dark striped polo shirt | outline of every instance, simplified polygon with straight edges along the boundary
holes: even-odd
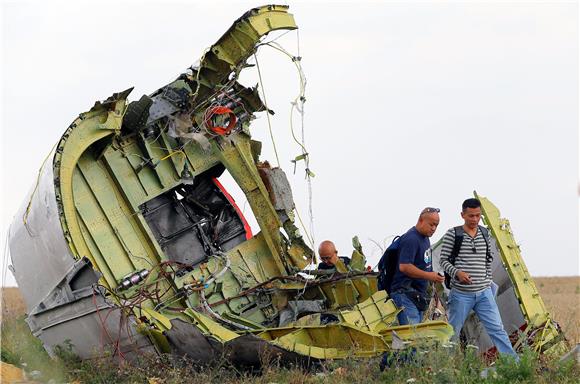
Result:
[[[464,292],[478,292],[490,286],[492,273],[491,270],[491,263],[486,261],[487,246],[484,236],[479,227],[475,236],[473,239],[469,234],[464,233],[463,241],[453,266],[448,260],[453,248],[455,239],[454,227],[447,231],[442,240],[442,247],[440,259],[440,265],[451,277],[451,287]],[[457,270],[461,270],[467,273],[471,276],[472,284],[464,284],[459,282],[455,277]]]

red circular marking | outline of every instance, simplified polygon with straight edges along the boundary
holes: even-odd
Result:
[[[222,106],[216,106],[209,109],[207,113],[208,118],[206,119],[208,128],[218,135],[228,135],[235,126],[237,122],[236,116],[232,110],[226,107]],[[214,126],[213,117],[220,115],[225,115],[229,115],[229,123],[226,127],[220,126]]]

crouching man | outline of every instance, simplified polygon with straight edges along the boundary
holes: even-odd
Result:
[[[449,229],[443,237],[440,264],[443,270],[451,277],[450,284],[451,289],[448,302],[448,312],[449,322],[454,330],[456,339],[458,338],[468,315],[472,309],[478,317],[499,352],[517,356],[513,349],[503,325],[491,286],[492,281],[491,252],[487,229],[479,225],[481,214],[481,204],[477,199],[471,198],[463,201],[461,216],[464,221],[464,225]]]
[[[320,245],[318,251],[321,261],[318,266],[318,270],[323,270],[336,269],[336,265],[341,260],[345,267],[348,267],[350,263],[350,259],[342,256],[338,256],[338,252],[333,242],[328,240],[324,240]]]

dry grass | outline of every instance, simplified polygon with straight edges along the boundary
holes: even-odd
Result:
[[[22,296],[17,288],[11,287],[3,287],[0,292],[0,302],[1,304],[0,321],[13,319],[22,315],[25,313],[26,309]]]
[[[571,343],[580,343],[580,276],[574,277],[540,277],[534,278],[536,285],[545,304],[553,319],[557,321],[562,327],[566,336]]]

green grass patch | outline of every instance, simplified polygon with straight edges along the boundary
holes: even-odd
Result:
[[[61,361],[57,359],[52,359],[44,349],[40,340],[33,336],[23,317],[11,319],[2,322],[1,327],[1,360],[14,365],[23,369],[27,372],[29,377],[41,381],[47,381],[52,379],[58,382],[63,382],[67,378],[65,368]]]

